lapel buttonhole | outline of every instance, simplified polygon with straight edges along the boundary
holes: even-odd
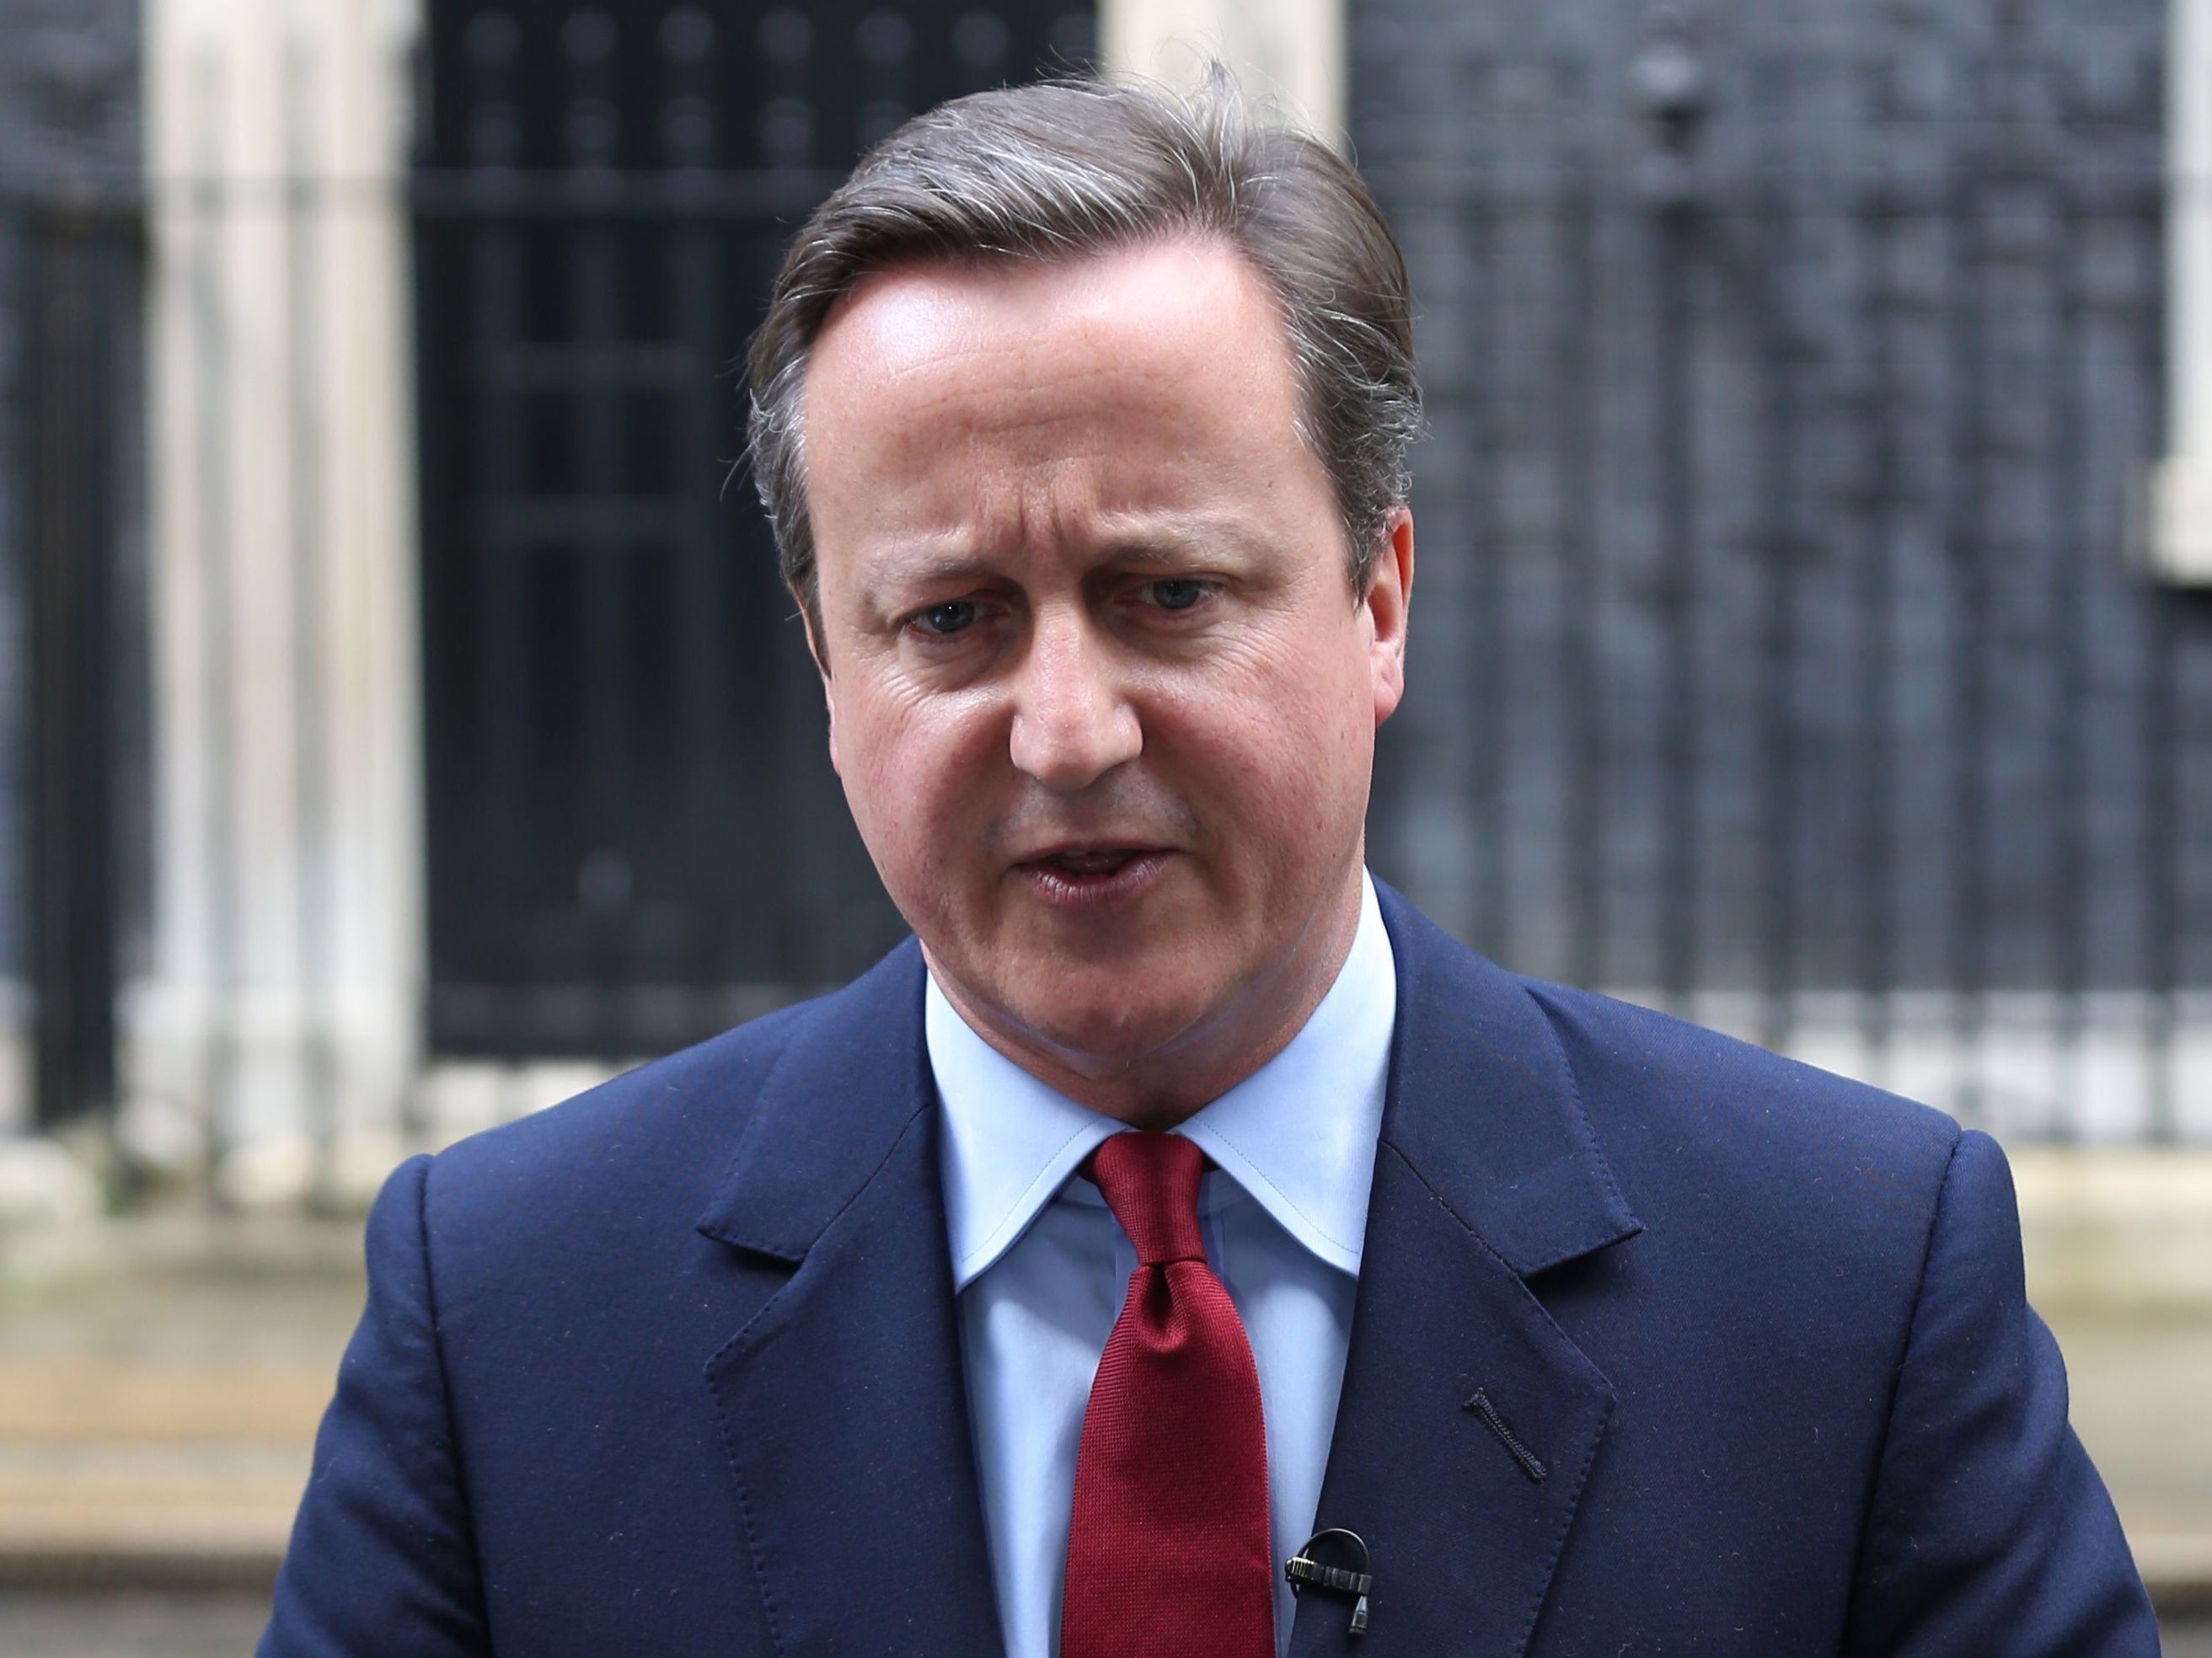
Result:
[[[1523,1473],[1532,1483],[1541,1484],[1548,1476],[1548,1467],[1520,1438],[1482,1389],[1478,1388],[1463,1407],[1477,1415],[1498,1439]]]

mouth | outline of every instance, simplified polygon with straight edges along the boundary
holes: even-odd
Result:
[[[1165,849],[1153,847],[1087,844],[1053,848],[1016,864],[1015,873],[1027,882],[1037,896],[1058,908],[1091,908],[1133,899],[1155,882],[1172,854]]]

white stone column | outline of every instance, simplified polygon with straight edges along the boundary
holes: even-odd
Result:
[[[1275,99],[1282,111],[1340,149],[1346,149],[1348,118],[1344,0],[1102,0],[1098,11],[1101,59],[1109,70],[1152,76],[1186,88],[1194,84],[1206,58],[1218,58],[1237,71],[1249,93]]]
[[[155,969],[125,999],[125,1138],[143,1152],[179,1164],[204,1163],[230,1194],[252,1202],[370,1180],[398,1152],[402,1102],[417,1068],[423,963],[417,642],[404,171],[408,52],[416,21],[404,0],[150,0],[144,11],[153,252],[149,301],[155,826]]]
[[[2153,471],[2146,549],[2153,571],[2169,580],[2194,585],[2212,584],[2212,0],[2170,0],[2167,61],[2167,173],[2168,425],[2166,457]]]

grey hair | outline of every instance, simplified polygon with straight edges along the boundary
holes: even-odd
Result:
[[[876,148],[802,225],[782,264],[749,353],[749,451],[755,482],[777,541],[783,574],[812,624],[818,621],[815,549],[807,511],[802,401],[809,352],[835,307],[866,274],[900,264],[1065,260],[1178,234],[1223,237],[1267,279],[1279,307],[1302,392],[1301,434],[1328,472],[1342,520],[1353,593],[1363,594],[1389,513],[1408,498],[1407,451],[1423,423],[1410,295],[1402,252],[1354,168],[1316,138],[1253,111],[1226,70],[1216,66],[1201,92],[1187,100],[1152,84],[1062,80],[988,91],[954,100],[910,119]]]

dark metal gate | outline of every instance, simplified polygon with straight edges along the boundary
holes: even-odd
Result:
[[[790,228],[860,152],[908,113],[954,94],[1088,59],[1092,14],[1062,3],[761,6],[739,1],[608,9],[516,0],[431,6],[422,159],[416,185],[434,1047],[448,1053],[613,1054],[663,1050],[860,969],[901,932],[851,826],[824,752],[820,694],[747,480],[732,469],[741,436],[736,362]]]
[[[141,147],[137,9],[125,0],[22,0],[0,8],[0,1064],[11,1072],[21,1038],[31,1122],[45,1128],[103,1109],[115,1099],[116,983],[143,965],[149,921],[143,460],[144,202],[135,167]]]
[[[14,246],[20,251],[23,392],[21,544],[27,554],[30,651],[29,884],[36,1120],[46,1127],[114,1103],[118,922],[135,893],[118,901],[132,827],[118,823],[119,732],[135,709],[130,628],[140,618],[118,585],[118,544],[137,500],[133,452],[138,390],[135,358],[143,217],[135,194],[60,186],[10,203]]]
[[[1695,15],[1591,0],[1465,8],[1445,0],[1373,0],[1353,12],[1355,121],[1364,165],[1409,247],[1435,432],[1414,467],[1423,555],[1407,708],[1388,732],[1374,827],[1376,862],[1443,922],[1516,969],[1626,993],[1880,1080],[2014,1133],[2212,1135],[2204,1040],[2212,947],[2212,611],[2130,566],[2130,497],[2160,445],[2164,346],[2163,8],[2154,1],[1971,0],[1866,7],[1850,0],[1711,0]]]

